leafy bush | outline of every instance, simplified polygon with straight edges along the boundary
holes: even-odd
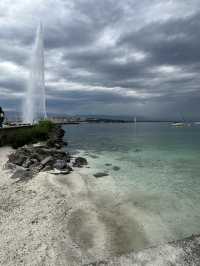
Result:
[[[43,121],[39,121],[39,123],[30,128],[23,128],[16,130],[16,131],[15,135],[10,136],[7,140],[8,144],[10,144],[13,148],[17,148],[25,145],[26,144],[35,143],[39,141],[44,141],[48,139],[49,137],[50,132],[54,129],[55,125],[50,121],[46,120],[41,120]]]

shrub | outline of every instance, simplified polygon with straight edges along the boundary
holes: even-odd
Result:
[[[35,143],[39,141],[44,141],[48,139],[49,138],[49,134],[53,129],[55,126],[51,121],[45,120],[41,120],[43,121],[39,121],[39,123],[30,128],[23,128],[16,130],[16,131],[15,135],[12,136],[7,139],[8,144],[10,144],[13,148],[17,148],[25,145],[26,144]]]

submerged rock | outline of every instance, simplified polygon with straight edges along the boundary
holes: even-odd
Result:
[[[120,169],[120,167],[116,166],[114,166],[113,169],[115,171],[119,171]]]
[[[104,172],[101,172],[94,174],[94,177],[99,178],[104,177],[109,175],[109,174]]]
[[[96,155],[90,155],[91,158],[95,159],[100,158]]]
[[[81,157],[77,157],[74,162],[73,165],[75,167],[82,167],[88,164],[87,160],[85,158]]]
[[[138,148],[133,151],[135,152],[141,152],[141,149],[138,149]]]

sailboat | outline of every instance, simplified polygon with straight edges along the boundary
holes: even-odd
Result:
[[[176,122],[171,124],[172,126],[179,127],[187,127],[191,126],[191,124],[184,121],[186,120],[184,119],[183,115],[180,114],[181,118],[182,118],[183,122]]]

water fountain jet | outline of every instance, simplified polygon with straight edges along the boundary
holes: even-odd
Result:
[[[44,65],[44,56],[43,33],[43,28],[41,23],[40,23],[37,29],[36,37],[33,49],[31,58],[30,75],[24,102],[23,111],[23,122],[32,124],[40,120],[40,119],[44,119],[47,117],[46,110],[46,103],[45,88]]]

